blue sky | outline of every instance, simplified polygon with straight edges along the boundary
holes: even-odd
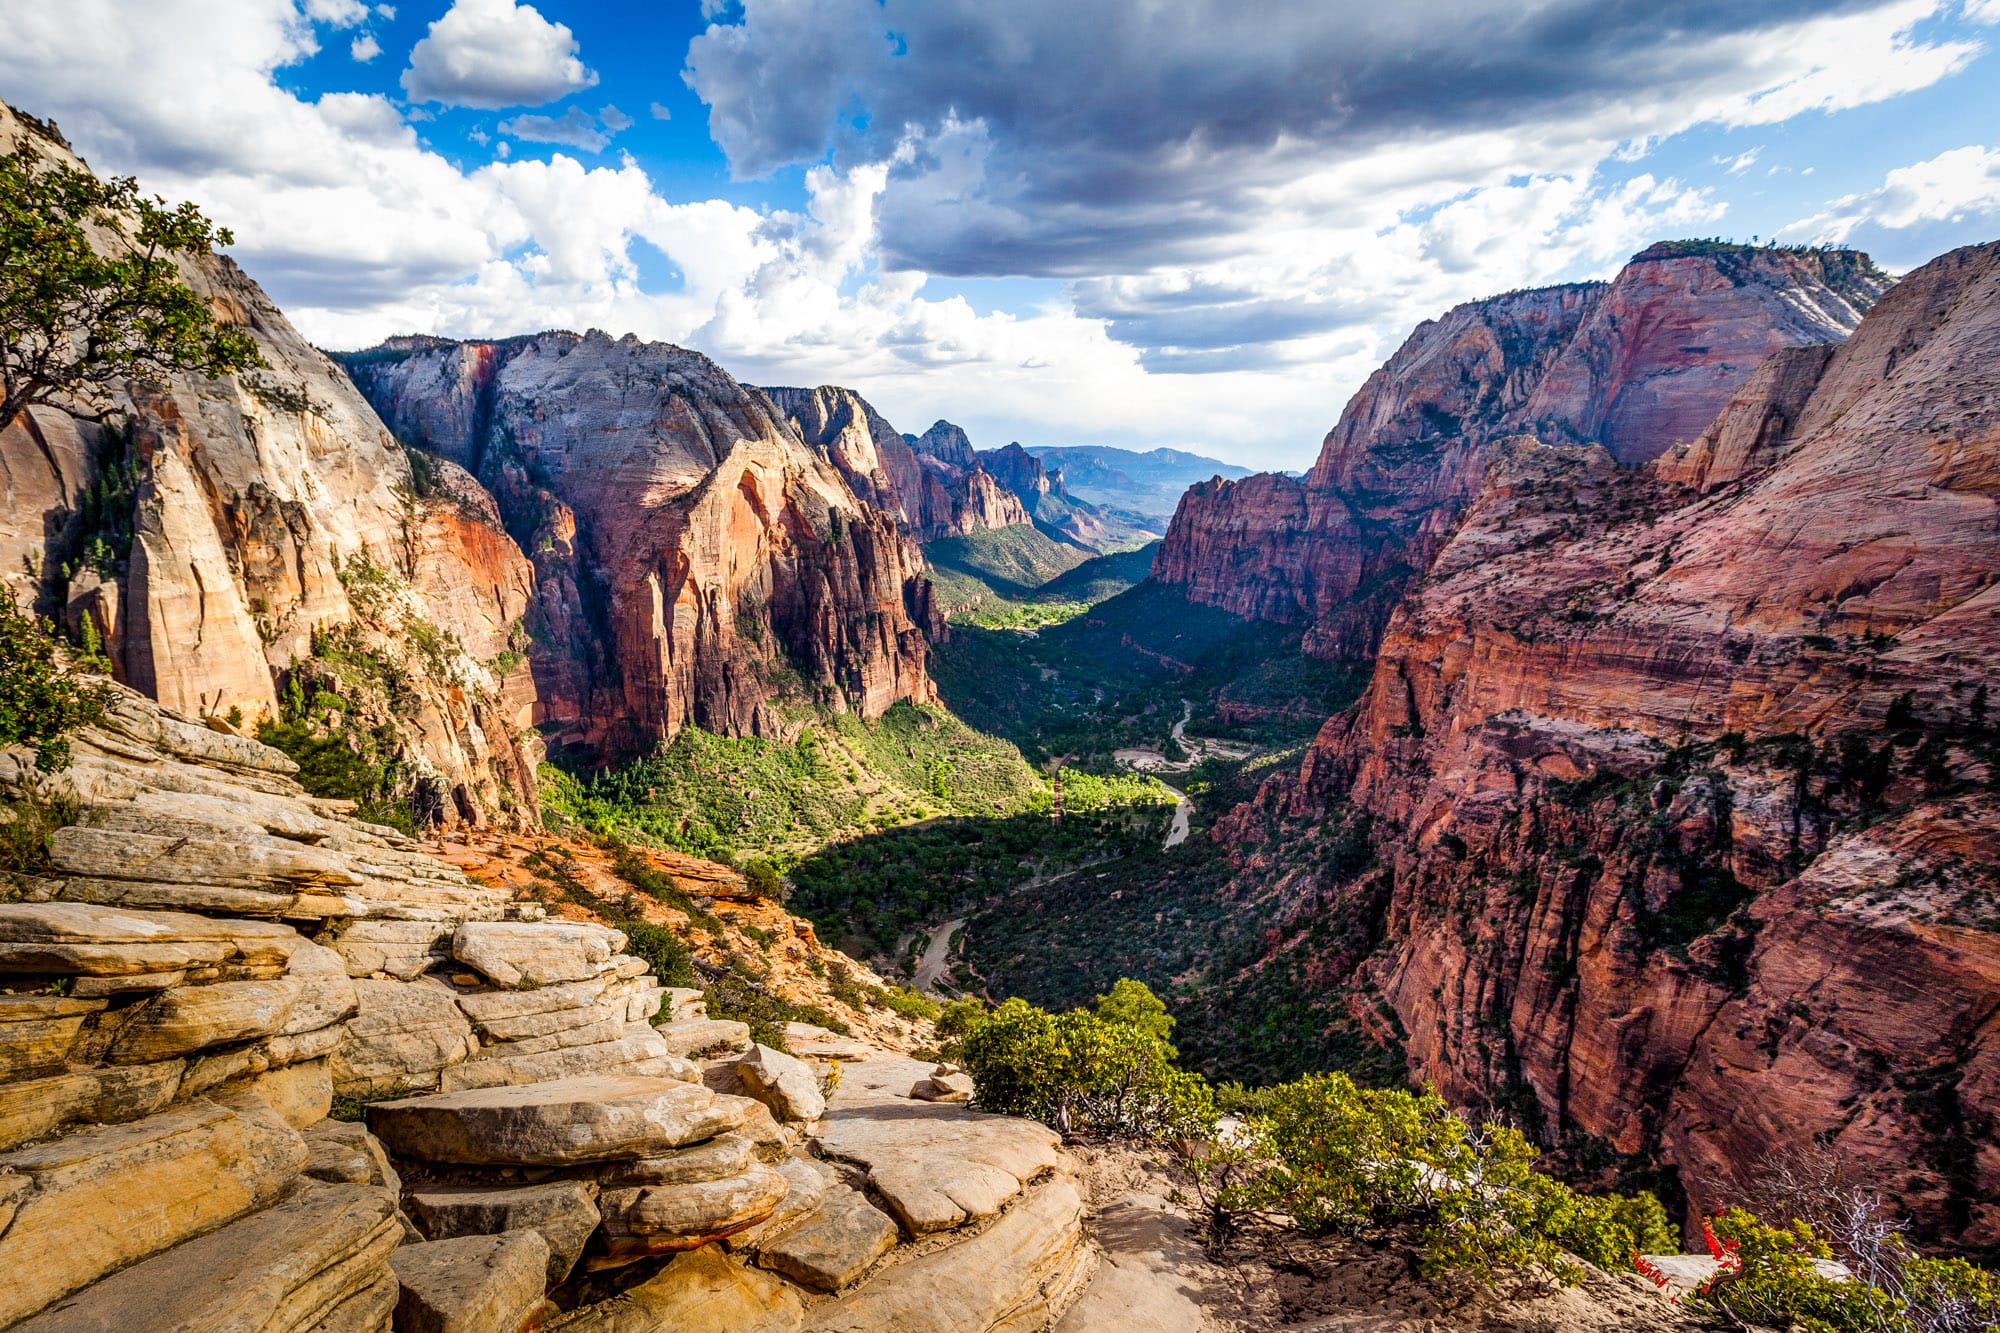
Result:
[[[314,340],[347,348],[410,330],[473,337],[592,325],[697,346],[750,383],[848,383],[907,431],[949,416],[981,443],[1170,445],[1257,466],[1304,467],[1346,398],[1421,318],[1498,290],[1609,274],[1652,239],[1692,235],[1852,243],[1896,271],[2000,231],[2000,0],[1405,0],[1400,4],[1210,0],[668,0],[592,4],[501,0],[69,0],[60,6],[18,3],[0,59],[0,98],[58,121],[92,163],[201,204],[237,232],[236,256]]]

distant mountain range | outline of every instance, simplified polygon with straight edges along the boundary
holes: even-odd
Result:
[[[1218,477],[1232,480],[1251,475],[1250,470],[1197,454],[1165,448],[1142,452],[1103,446],[1028,446],[1026,451],[1043,460],[1047,467],[1060,469],[1070,494],[1092,503],[1119,508],[1147,517],[1171,519],[1185,490],[1192,485]]]

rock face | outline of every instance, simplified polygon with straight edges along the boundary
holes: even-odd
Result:
[[[130,429],[100,429],[54,410],[36,409],[0,433],[0,468],[9,500],[0,521],[0,567],[7,592],[76,627],[86,615],[96,623],[119,678],[179,712],[219,716],[238,710],[246,725],[280,712],[280,677],[338,644],[357,653],[384,649],[412,668],[395,709],[383,698],[368,721],[391,727],[403,758],[441,794],[449,822],[534,810],[532,774],[540,749],[522,730],[530,721],[533,680],[503,659],[529,606],[531,569],[490,508],[470,496],[477,486],[420,485],[403,450],[336,364],[304,340],[259,288],[225,257],[185,265],[182,276],[226,320],[252,335],[267,365],[223,382],[182,378],[120,397]],[[64,145],[40,135],[0,104],[0,152],[24,144],[48,159],[81,166]]]
[[[1461,306],[1419,328],[1350,401],[1303,481],[1272,474],[1198,484],[1187,492],[1155,560],[1154,577],[1185,587],[1188,597],[1247,617],[1308,626],[1306,650],[1319,657],[1362,659],[1372,655],[1392,609],[1435,559],[1460,512],[1481,489],[1492,442],[1522,432],[1556,443],[1601,442],[1619,462],[1632,467],[1696,439],[1770,354],[1795,345],[1837,343],[1852,329],[1889,281],[1864,256],[1850,252],[1788,251],[1667,243],[1638,254],[1611,284],[1580,284],[1515,293]]]
[[[862,469],[860,427],[846,452],[811,449],[764,395],[740,385],[706,358],[680,348],[558,332],[491,344],[404,338],[344,359],[356,382],[401,437],[469,468],[493,491],[509,529],[534,553],[537,581],[531,656],[539,697],[537,716],[567,742],[607,755],[648,748],[691,723],[724,735],[777,734],[783,727],[770,702],[802,681],[810,702],[876,716],[898,700],[928,701],[935,693],[926,673],[927,584],[892,515],[857,497],[836,458],[844,456],[873,487],[882,468]]]
[[[1549,1140],[1576,1133],[1672,1163],[1697,1208],[1711,1208],[1774,1150],[1821,1141],[1889,1183],[1924,1235],[1971,1248],[2000,1241],[2000,916],[1981,868],[2000,846],[2000,813],[1988,777],[2000,755],[1987,690],[2000,650],[1995,512],[2000,503],[2000,244],[1946,254],[1890,289],[1844,345],[1774,357],[1690,444],[1635,474],[1599,448],[1553,447],[1526,437],[1488,445],[1484,484],[1421,587],[1393,615],[1370,688],[1354,709],[1325,726],[1294,781],[1274,783],[1226,829],[1368,820],[1380,867],[1340,882],[1301,860],[1293,925],[1362,920],[1365,937],[1315,959],[1314,971],[1378,1035],[1401,1039],[1412,1073],[1465,1100],[1533,1110]]]
[[[978,452],[979,464],[1020,500],[1030,520],[1048,536],[1098,550],[1141,542],[1157,535],[1159,530],[1137,515],[1118,513],[1083,500],[1068,492],[1061,468],[1047,469],[1041,460],[1016,442],[999,449]]]
[[[844,388],[824,386],[811,389],[772,387],[762,391],[799,430],[806,443],[829,459],[841,472],[859,498],[892,516],[917,541],[924,542],[1030,522],[1020,500],[979,465],[968,444],[947,459],[931,453],[918,454],[907,437],[896,432],[859,394]]]

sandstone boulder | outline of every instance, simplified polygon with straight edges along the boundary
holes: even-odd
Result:
[[[452,954],[457,960],[474,968],[500,986],[512,988],[538,987],[590,979],[606,969],[625,944],[624,934],[605,926],[560,920],[556,922],[471,922],[457,928],[452,938]]]
[[[601,1169],[598,1178],[604,1185],[665,1185],[712,1180],[743,1173],[756,1159],[757,1144],[745,1134],[731,1132],[719,1135],[703,1143],[666,1154],[613,1163]]]
[[[0,1271],[10,1275],[0,1286],[0,1325],[22,1318],[111,1272],[274,1202],[295,1179],[307,1156],[301,1137],[268,1109],[234,1109],[196,1100],[130,1124],[100,1127],[0,1155],[0,1180],[15,1180],[13,1221],[0,1235]]]
[[[760,1044],[756,1044],[734,1064],[747,1092],[768,1107],[782,1121],[809,1122],[818,1120],[825,1113],[826,1103],[820,1091],[817,1072],[804,1061]]]
[[[196,966],[213,966],[228,962],[282,967],[300,938],[292,928],[269,922],[219,919],[182,912],[137,910],[66,902],[0,904],[0,973],[37,973],[91,977],[169,975]]]
[[[660,1025],[656,1030],[673,1055],[687,1057],[714,1052],[742,1052],[751,1045],[749,1025],[738,1020],[715,1020],[703,1018],[678,1021]]]
[[[699,1067],[666,1053],[659,1042],[627,1035],[597,1044],[521,1054],[507,1054],[505,1045],[480,1052],[476,1058],[443,1070],[438,1087],[445,1092],[526,1084],[599,1075],[633,1076],[698,1082]]]
[[[134,1120],[163,1108],[177,1093],[185,1062],[175,1060],[153,1065],[125,1066],[70,1072],[22,1082],[0,1084],[0,1152],[42,1136],[70,1123],[81,1121],[109,1124]]]
[[[341,955],[334,950],[303,939],[292,951],[286,976],[300,983],[300,997],[279,1035],[297,1035],[317,1030],[350,1018],[358,1011],[358,996]]]
[[[271,981],[242,981],[170,988],[143,1005],[125,1027],[107,1057],[114,1063],[148,1063],[188,1054],[207,1047],[277,1034],[286,1026],[303,992],[302,982],[290,979]]]
[[[731,1261],[717,1246],[706,1246],[678,1256],[658,1274],[607,1301],[578,1310],[550,1325],[551,1333],[676,1333],[697,1329],[704,1333],[796,1333],[804,1319],[803,1303],[797,1289],[781,1279]]]
[[[102,1010],[107,1001],[50,996],[0,995],[0,1083],[64,1072],[66,1065],[65,1056],[89,1014]]]
[[[369,1128],[396,1154],[426,1161],[472,1165],[564,1165],[648,1156],[704,1140],[739,1127],[752,1103],[740,1098],[720,1097],[697,1084],[650,1078],[605,1076],[464,1091],[374,1104],[368,1111]]]
[[[355,978],[381,974],[408,982],[430,969],[439,957],[447,955],[451,929],[447,924],[432,921],[358,920],[348,925],[330,945],[342,960],[347,974]]]
[[[438,984],[369,980],[356,980],[358,1014],[348,1023],[346,1040],[334,1054],[333,1077],[337,1091],[365,1095],[436,1087],[438,1072],[467,1058],[475,1048],[472,1031],[451,991]]]
[[[545,1274],[549,1265],[548,1246],[534,1230],[515,1230],[492,1236],[469,1236],[402,1246],[389,1257],[401,1289],[396,1308],[395,1326],[399,1333],[516,1333],[534,1326],[542,1312]]]
[[[695,1248],[767,1219],[786,1194],[790,1183],[782,1173],[755,1162],[741,1173],[719,1179],[672,1184],[604,1188],[599,1199],[607,1254],[589,1261],[594,1266],[613,1266],[648,1256]]]
[[[910,1096],[919,1100],[955,1104],[970,1103],[975,1091],[973,1080],[965,1072],[939,1070],[914,1085]]]
[[[857,1191],[845,1185],[835,1185],[816,1211],[757,1247],[757,1265],[776,1271],[814,1291],[835,1291],[852,1283],[896,1243],[899,1234],[895,1222]]]
[[[401,1197],[401,1181],[381,1144],[361,1123],[326,1119],[304,1129],[303,1134],[309,1152],[303,1174],[330,1183],[368,1184],[387,1189],[394,1197]]]
[[[185,1241],[89,1287],[16,1328],[29,1333],[134,1333],[138,1330],[199,1330],[203,1333],[302,1333],[327,1329],[383,1329],[396,1300],[387,1264],[402,1235],[391,1192],[362,1185],[313,1183],[273,1205],[204,1236]]]
[[[416,1191],[409,1197],[410,1209],[423,1233],[433,1241],[473,1235],[493,1235],[521,1229],[534,1230],[548,1246],[547,1286],[553,1287],[565,1280],[600,1221],[595,1186],[583,1181],[563,1180],[534,1185],[485,1187],[433,1187]]]
[[[1096,1259],[1082,1233],[1082,1202],[1071,1182],[1059,1177],[1033,1189],[984,1231],[958,1244],[885,1265],[859,1287],[813,1311],[806,1327],[822,1333],[874,1333],[891,1328],[900,1333],[962,1333],[966,1330],[1004,1330],[1015,1333],[1044,1328],[1088,1281]]]

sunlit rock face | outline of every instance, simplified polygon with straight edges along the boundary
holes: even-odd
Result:
[[[1329,659],[1370,656],[1395,605],[1434,559],[1458,515],[1482,485],[1492,442],[1522,432],[1555,443],[1600,442],[1618,462],[1633,467],[1696,439],[1770,354],[1795,345],[1837,343],[1852,330],[1889,280],[1855,252],[1766,250],[1667,243],[1642,252],[1609,284],[1580,284],[1519,292],[1463,305],[1420,327],[1352,399],[1302,481],[1272,474],[1196,485],[1186,494],[1155,562],[1154,576],[1185,587],[1191,598],[1251,617],[1307,625],[1306,651]]]
[[[811,447],[764,393],[739,384],[707,358],[678,347],[593,334],[550,333],[493,344],[400,338],[346,360],[358,384],[404,439],[471,467],[494,494],[509,527],[534,561],[539,583],[530,627],[540,717],[563,741],[609,755],[645,748],[691,723],[725,735],[775,734],[785,729],[773,702],[785,699],[878,715],[898,700],[928,701],[934,692],[925,670],[927,594],[919,555],[905,540],[891,511],[858,497],[833,449]],[[879,458],[862,454],[858,436],[843,453],[854,477],[874,486],[894,486]]]

